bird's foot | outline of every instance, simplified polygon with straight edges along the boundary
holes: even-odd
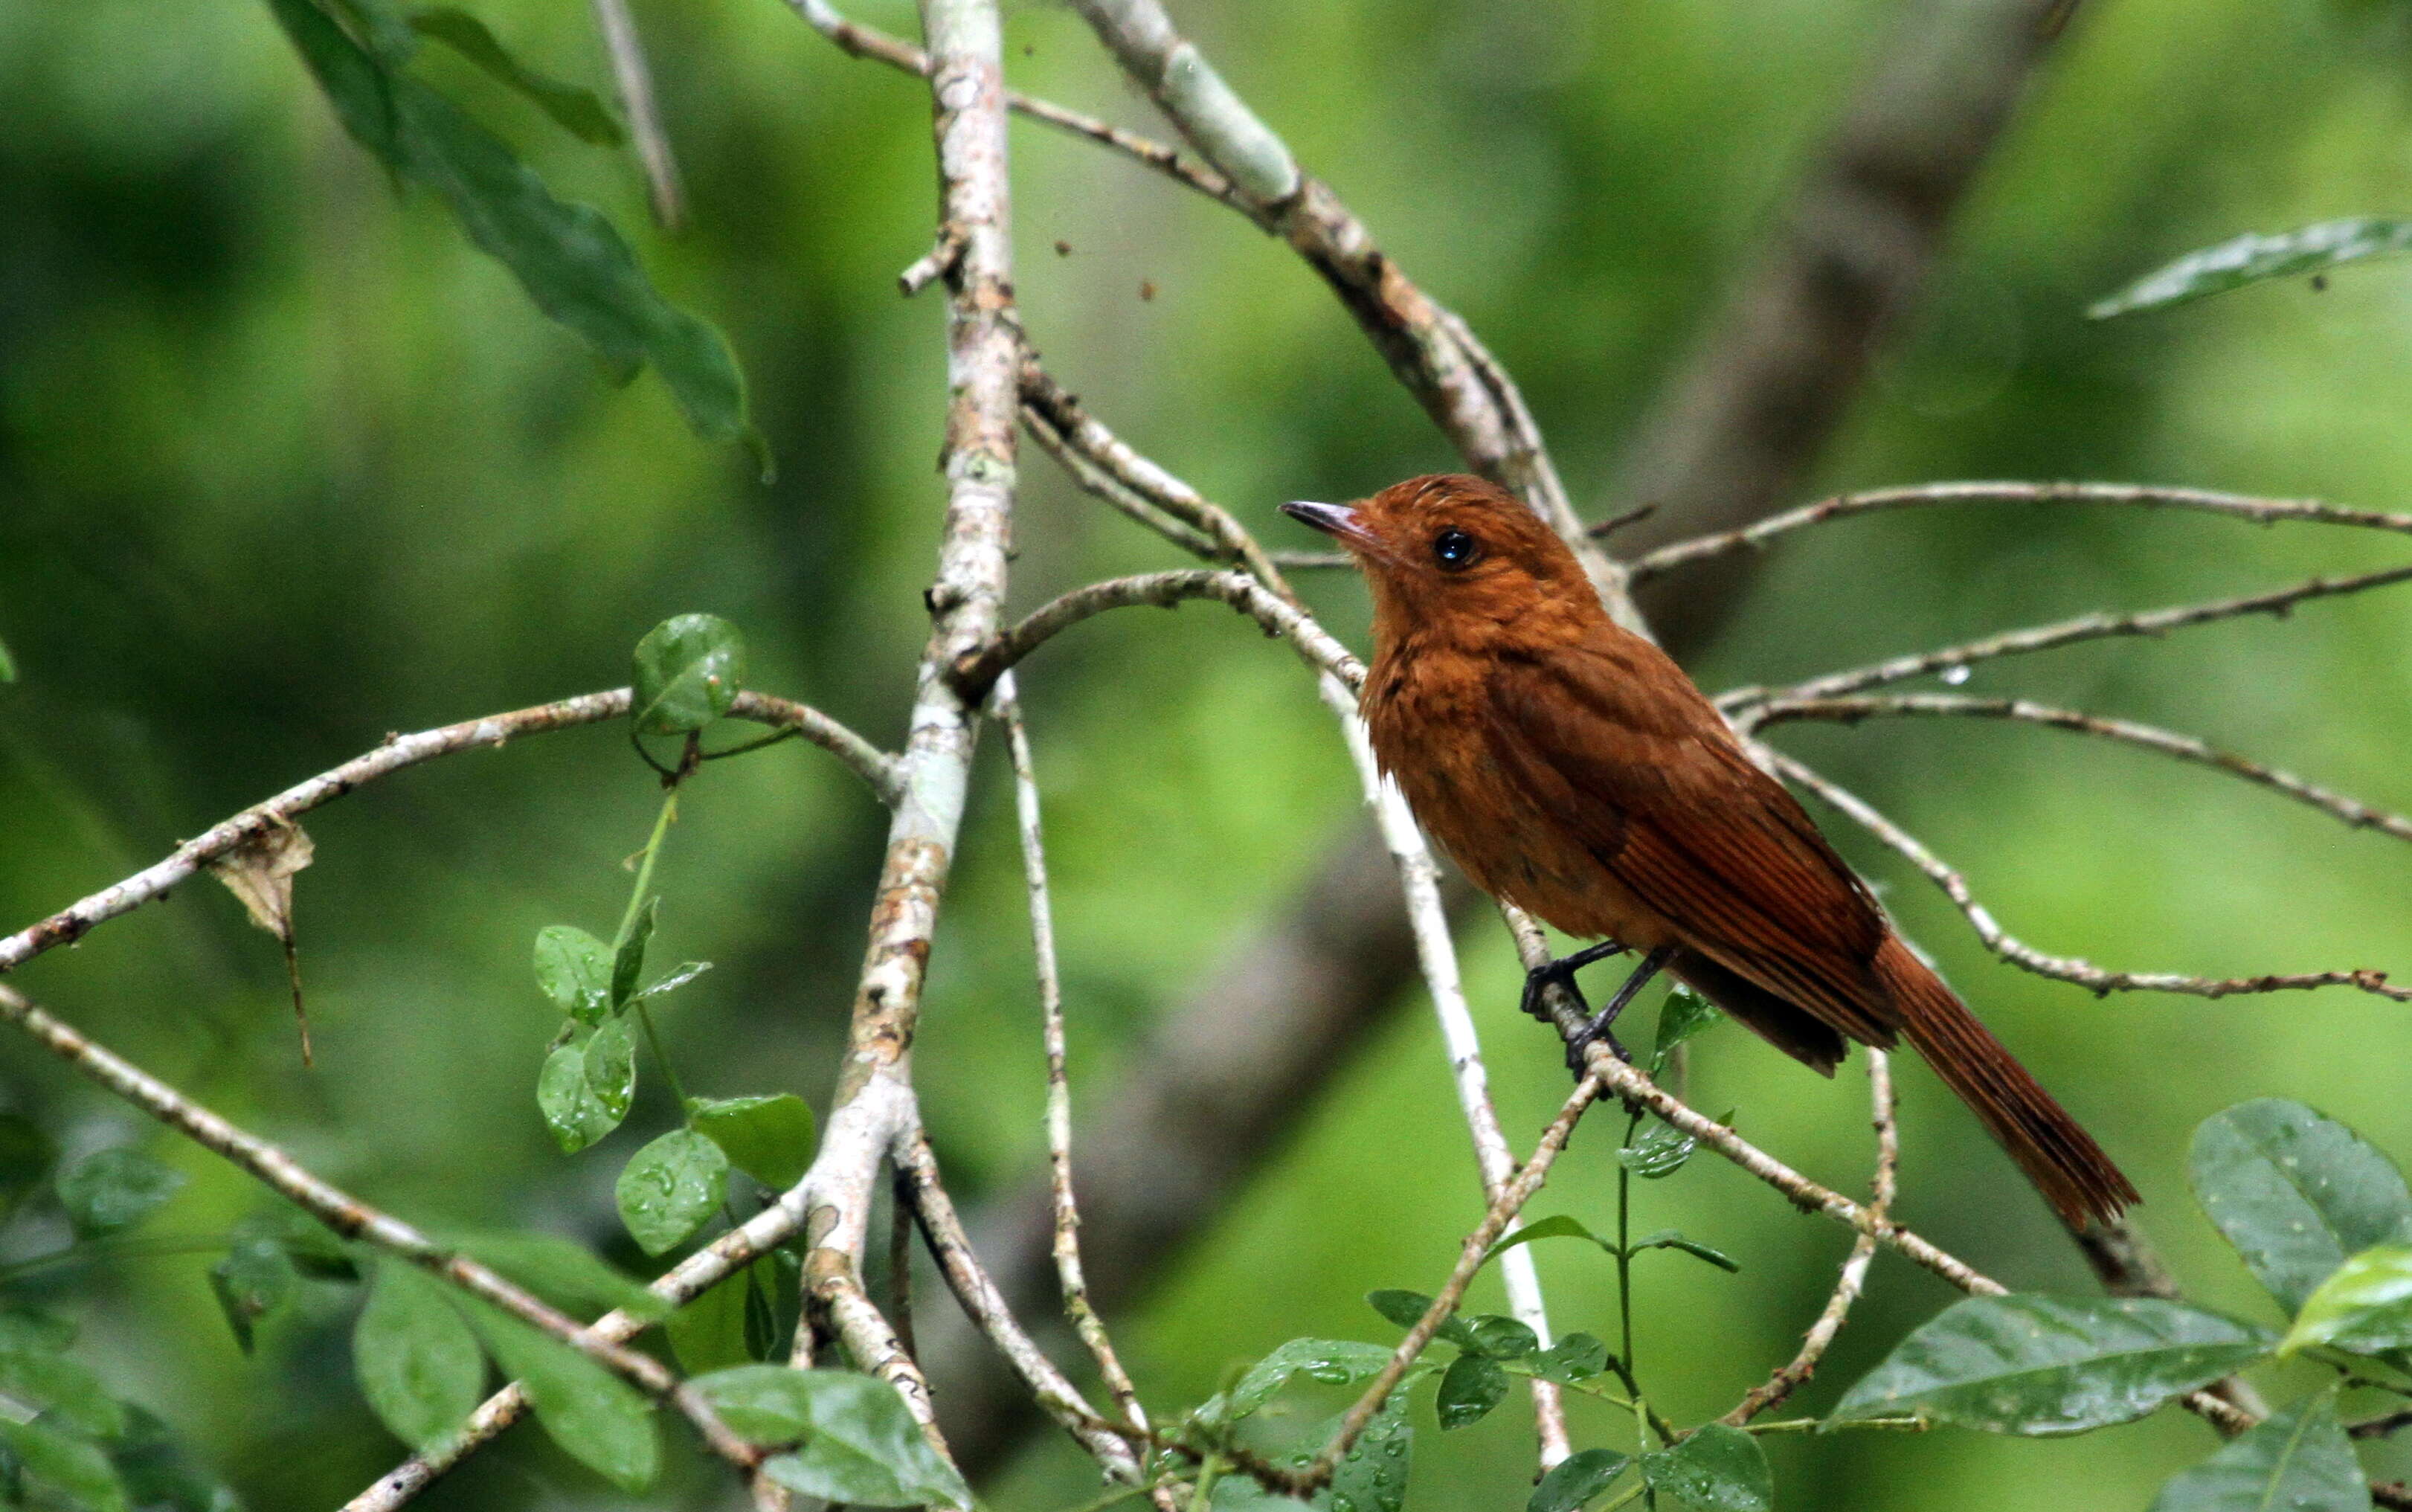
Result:
[[[1553,1020],[1543,999],[1552,985],[1565,989],[1586,1013],[1590,1010],[1576,980],[1576,974],[1585,965],[1625,952],[1628,947],[1612,940],[1581,949],[1549,962],[1528,972],[1520,1005],[1522,1012],[1547,1024]]]
[[[1566,1062],[1569,1071],[1580,1079],[1585,1073],[1588,1051],[1593,1044],[1604,1042],[1618,1058],[1630,1065],[1633,1058],[1610,1031],[1610,1026],[1640,991],[1657,975],[1673,954],[1673,947],[1663,946],[1648,953],[1617,991],[1613,998],[1566,1042]]]

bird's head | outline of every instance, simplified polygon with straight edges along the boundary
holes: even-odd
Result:
[[[1377,636],[1402,635],[1414,626],[1507,624],[1541,606],[1596,607],[1596,600],[1573,552],[1537,515],[1505,489],[1467,475],[1431,475],[1395,484],[1352,506],[1297,501],[1281,506],[1287,514],[1334,537],[1353,554],[1374,591]]]

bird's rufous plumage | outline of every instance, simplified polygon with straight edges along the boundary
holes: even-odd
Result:
[[[1477,477],[1450,475],[1408,479],[1353,507],[1293,505],[1291,513],[1336,536],[1358,559],[1373,590],[1375,653],[1360,697],[1374,749],[1425,828],[1478,886],[1578,937],[1607,937],[1643,952],[1668,947],[1667,969],[1784,1051],[1830,1076],[1850,1041],[1890,1049],[1905,1036],[1983,1122],[2054,1208],[2072,1224],[2112,1217],[2138,1195],[2100,1149],[1902,941],[1858,875],[1838,857],[1791,794],[1752,762],[1721,715],[1667,654],[1610,619],[1568,547],[1510,494]]]

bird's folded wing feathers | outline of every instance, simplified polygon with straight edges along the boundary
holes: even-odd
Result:
[[[1890,1044],[1894,1016],[1872,965],[1890,928],[1864,888],[1787,790],[1751,763],[1731,740],[1714,711],[1684,679],[1682,701],[1640,697],[1635,672],[1684,676],[1671,663],[1642,669],[1631,665],[1637,655],[1578,646],[1500,659],[1491,684],[1494,719],[1490,737],[1502,771],[1583,843],[1635,895],[1672,923],[1693,948],[1864,1043]]]

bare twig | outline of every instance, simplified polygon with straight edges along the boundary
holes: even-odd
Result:
[[[1781,1403],[1812,1374],[1846,1322],[1849,1311],[1863,1289],[1877,1243],[1872,1235],[1862,1231],[1855,1239],[1831,1295],[1793,1358],[1776,1370],[1767,1382],[1751,1389],[1719,1422],[1741,1428],[1762,1413]],[[1877,1154],[1867,1211],[1880,1219],[1886,1216],[1897,1193],[1900,1149],[1896,1107],[1887,1053],[1870,1047],[1866,1051]]]
[[[907,299],[917,294],[924,287],[951,272],[963,251],[963,240],[959,228],[949,225],[941,228],[930,251],[903,271],[898,279],[900,290]]]
[[[2217,514],[2265,524],[2282,521],[2323,522],[2412,535],[2412,516],[2342,506],[2314,500],[2270,498],[2188,488],[2089,482],[1970,481],[1938,483],[1848,492],[1765,518],[1744,527],[1672,543],[1648,552],[1628,565],[1636,583],[1684,565],[1760,547],[1773,537],[1816,524],[1870,512],[1963,504],[2094,505],[2180,509]]]
[[[1011,673],[999,677],[991,705],[1006,729],[1015,785],[1018,826],[1030,915],[1048,1080],[1045,1120],[1054,1217],[1053,1250],[1065,1307],[1124,1418],[1144,1429],[1149,1420],[1133,1384],[1091,1301],[1080,1250],[1080,1222],[1073,1181],[1066,1040],[1038,790],[1029,741]]]
[[[1819,720],[1851,724],[1869,718],[1910,716],[1964,716],[2022,722],[2129,743],[2230,774],[2328,814],[2351,827],[2373,829],[2403,840],[2412,840],[2412,819],[2373,807],[2288,773],[2220,750],[2197,738],[2131,721],[2059,709],[2022,699],[1992,699],[1955,695],[1912,694],[1875,697],[1777,698],[1747,706],[1735,720],[1745,734],[1768,725],[1797,720]]]
[[[709,1405],[659,1362],[599,1335],[473,1259],[451,1251],[403,1221],[371,1206],[310,1172],[282,1149],[248,1132],[74,1030],[12,989],[0,984],[0,1018],[5,1018],[96,1084],[254,1176],[341,1237],[364,1243],[426,1270],[573,1347],[638,1387],[672,1402],[693,1421],[715,1453],[749,1468],[760,1456],[725,1426]]]
[[[603,722],[628,713],[630,691],[623,687],[406,735],[394,735],[369,753],[303,782],[216,825],[154,864],[0,941],[0,972],[6,972],[52,947],[73,942],[95,926],[159,897],[214,859],[298,816],[384,776],[435,757],[469,750],[501,746],[514,738]],[[758,723],[793,728],[839,756],[892,803],[897,784],[891,759],[848,728],[804,705],[753,693],[741,694],[731,713]]]
[[[645,178],[654,216],[658,225],[672,231],[683,228],[684,217],[684,195],[674,154],[658,108],[651,70],[627,0],[592,0],[592,7],[611,65],[616,89]]]
[[[2339,578],[2315,577],[2285,588],[2229,598],[2122,615],[2094,612],[2047,625],[2033,627],[1816,678],[1782,689],[1743,688],[1719,696],[1718,706],[1731,712],[1777,697],[1806,699],[1829,697],[2008,655],[2028,653],[2102,638],[2159,635],[2171,630],[2259,612],[2284,617],[2298,603],[2379,588],[2412,579],[2412,565]]]
[[[1772,771],[1813,793],[1916,865],[1957,905],[1981,941],[1998,956],[2037,974],[2076,983],[2104,996],[2112,991],[2158,991],[2211,998],[2343,985],[2396,1001],[2412,1001],[2412,990],[2390,986],[2385,973],[2368,969],[2220,978],[2161,973],[2111,971],[2078,958],[2052,956],[2033,948],[2003,930],[1957,872],[1861,799],[1793,758],[1770,747],[1754,745],[1753,750]]]
[[[1186,160],[1171,148],[1098,119],[1041,99],[1008,91],[1004,97],[1008,110],[1116,151],[1202,195],[1244,209],[1221,175]],[[789,4],[806,22],[850,55],[884,63],[904,72],[926,78],[930,70],[927,55],[908,43],[872,27],[847,20],[823,0],[789,0]]]

